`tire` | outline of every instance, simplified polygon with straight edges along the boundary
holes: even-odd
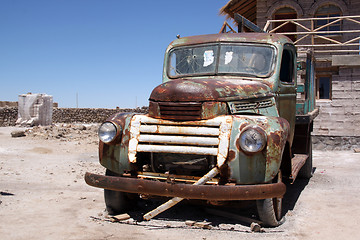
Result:
[[[310,135],[309,145],[309,149],[308,154],[309,156],[302,168],[300,170],[298,174],[298,177],[304,179],[309,179],[313,176],[313,172],[312,155],[312,139]]]
[[[263,223],[264,226],[272,227],[276,227],[282,224],[282,198],[274,198],[270,199],[266,199],[258,200],[256,201],[258,214],[260,219]],[[282,176],[280,171],[277,178],[277,182],[281,181]]]
[[[119,214],[124,213],[128,210],[134,208],[138,199],[138,195],[136,194],[132,194],[123,192],[104,189],[104,198],[107,212],[111,215],[115,215]],[[106,176],[118,176],[118,175],[108,170],[106,170]]]

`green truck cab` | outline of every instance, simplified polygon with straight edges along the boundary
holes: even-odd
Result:
[[[105,202],[109,213],[120,213],[130,206],[139,194],[170,197],[180,199],[199,199],[211,202],[238,200],[256,200],[259,217],[266,226],[275,226],[280,225],[282,198],[286,191],[286,187],[282,180],[286,178],[294,181],[297,176],[308,178],[312,176],[311,135],[313,120],[317,114],[315,107],[313,84],[314,85],[312,56],[310,52],[302,52],[298,62],[296,49],[292,41],[283,35],[264,33],[225,33],[178,38],[169,45],[165,54],[163,73],[163,83],[153,89],[149,99],[149,114],[119,113],[108,118],[99,128],[99,154],[100,162],[106,169],[105,176],[86,173],[85,180],[90,186],[105,188]]]

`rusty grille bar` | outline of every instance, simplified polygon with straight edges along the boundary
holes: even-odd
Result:
[[[202,106],[201,103],[167,103],[163,102],[165,103],[159,103],[160,112],[161,116],[162,119],[173,120],[200,120],[201,118],[201,110]]]
[[[128,155],[130,162],[136,162],[136,156],[137,152],[147,152],[170,153],[186,154],[207,155],[217,156],[218,165],[221,166],[226,160],[232,123],[232,119],[231,116],[223,116],[208,120],[196,121],[177,122],[152,118],[145,115],[135,115],[131,122],[130,130],[129,153]]]

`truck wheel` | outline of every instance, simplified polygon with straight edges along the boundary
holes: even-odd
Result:
[[[313,174],[312,157],[312,139],[310,136],[309,146],[309,150],[308,154],[309,156],[302,168],[300,170],[297,177],[305,179],[309,179],[311,178]]]
[[[258,200],[256,201],[257,205],[258,214],[261,221],[263,222],[264,226],[274,227],[279,226],[282,222],[281,223],[282,213],[282,198],[273,198],[271,199],[266,199]],[[281,172],[280,171],[277,178],[277,182],[281,182],[282,180]]]
[[[123,213],[127,210],[133,208],[136,203],[138,197],[137,194],[132,194],[116,191],[104,189],[104,196],[106,208],[107,212],[111,215],[115,215],[118,214]],[[106,170],[106,176],[117,176],[117,174],[112,172],[108,170]]]

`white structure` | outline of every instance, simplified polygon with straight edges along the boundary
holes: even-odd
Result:
[[[18,118],[15,124],[35,126],[36,125],[41,125],[45,126],[47,125],[51,125],[52,121],[53,97],[49,95],[43,94],[33,94],[30,93],[26,94],[19,95],[18,108]]]

